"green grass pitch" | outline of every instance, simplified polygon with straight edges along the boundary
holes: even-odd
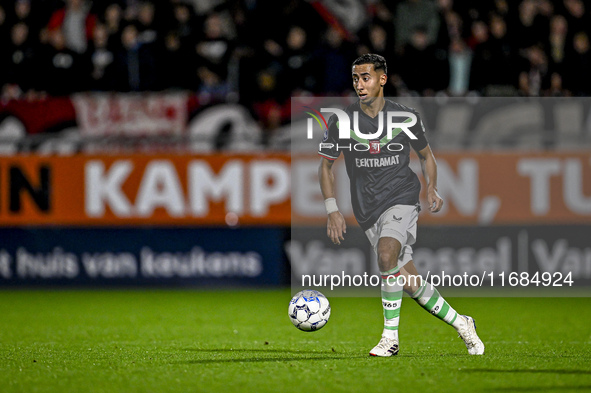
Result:
[[[398,356],[390,358],[371,358],[367,352],[377,343],[382,327],[382,310],[379,298],[331,298],[332,317],[322,330],[310,333],[298,331],[290,322],[286,312],[291,293],[287,290],[192,291],[188,290],[121,291],[42,291],[0,290],[0,392],[250,392],[442,392],[515,391],[520,392],[591,391],[591,311],[588,298],[449,298],[453,307],[476,318],[478,331],[486,346],[485,356],[470,356],[452,328],[428,314],[406,296],[403,301],[400,330],[401,350]]]

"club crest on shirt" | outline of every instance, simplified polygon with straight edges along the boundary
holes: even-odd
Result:
[[[370,142],[369,140],[369,145],[370,149],[369,150],[371,154],[376,154],[380,153],[380,141],[378,140],[371,140]]]

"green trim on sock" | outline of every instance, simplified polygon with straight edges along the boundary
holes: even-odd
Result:
[[[444,300],[443,304],[440,311],[436,314],[438,318],[444,319],[446,316],[450,308],[449,304]]]
[[[424,308],[428,310],[429,312],[432,310],[440,296],[439,292],[435,289],[433,295],[425,305]]]
[[[403,292],[402,291],[392,292],[382,291],[382,297],[384,300],[391,301],[396,301],[401,300],[403,296]]]
[[[426,289],[428,282],[423,280],[422,283],[421,287],[412,295],[410,296],[414,299],[416,299],[420,298]]]
[[[398,273],[400,269],[399,267],[396,267],[392,269],[384,272],[380,272],[381,275],[383,276],[392,275]]]
[[[451,326],[455,321],[457,318],[458,314],[457,311],[454,317],[449,323]]]
[[[400,270],[397,267],[386,272],[380,272],[382,276],[387,277],[382,279],[381,296],[382,297],[384,321],[384,329],[391,331],[396,331],[397,335],[401,304],[403,296],[403,286],[399,284],[397,280],[393,280],[388,277],[393,276]],[[391,308],[396,305],[395,309]]]

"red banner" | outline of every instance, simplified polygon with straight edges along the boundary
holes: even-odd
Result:
[[[162,134],[167,135],[181,135],[184,131],[188,120],[187,95],[179,93],[177,94],[145,94],[141,95],[127,94],[112,95],[104,94],[77,94],[72,97],[72,102],[75,108],[78,125],[83,136],[103,136],[116,135],[139,136],[150,136]]]

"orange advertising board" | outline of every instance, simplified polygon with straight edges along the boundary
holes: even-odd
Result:
[[[439,176],[438,189],[444,196],[447,205],[442,212],[435,214],[422,214],[423,223],[480,225],[499,224],[576,224],[591,223],[591,154],[587,152],[543,153],[485,153],[439,154],[437,159]]]
[[[292,223],[324,223],[325,214],[316,174],[319,160],[318,156],[298,156],[293,158],[286,154],[240,155],[135,155],[13,156],[0,158],[0,226],[37,226],[60,225],[87,226],[110,226],[281,225],[288,226]],[[437,153],[439,173],[438,188],[446,203],[443,212],[430,214],[423,209],[420,223],[444,225],[551,224],[591,224],[591,152],[545,153],[473,153]],[[337,199],[342,212],[352,220],[348,198],[347,179],[341,158],[336,165]],[[421,171],[414,160],[413,169]]]
[[[63,157],[17,156],[0,159],[0,222],[2,226],[25,225],[189,225],[243,224],[289,225],[290,210],[289,197],[289,155],[227,156],[221,155],[203,156],[175,155],[151,156],[141,155],[119,156],[96,156],[78,155]]]

